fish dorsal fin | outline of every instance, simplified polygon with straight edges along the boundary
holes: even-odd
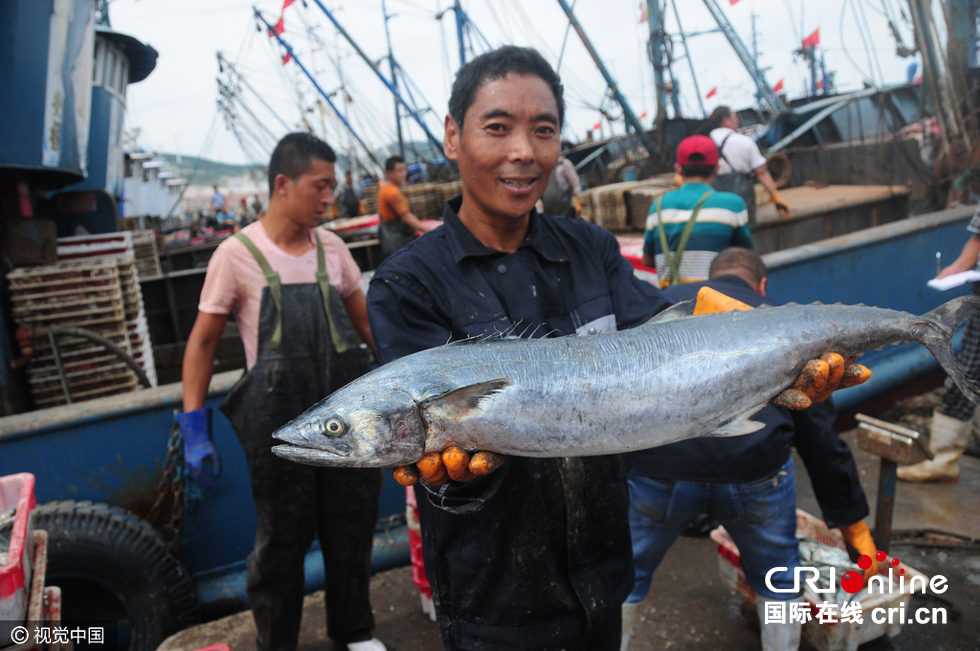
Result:
[[[750,418],[766,405],[760,405],[734,417],[724,423],[705,436],[717,436],[721,437],[738,436],[752,433],[761,430],[766,426],[763,422],[749,420]]]
[[[695,308],[695,300],[690,300],[675,304],[657,314],[647,322],[648,324],[657,323],[663,323],[692,316]]]
[[[500,378],[463,387],[450,392],[424,401],[422,407],[428,419],[446,419],[459,422],[482,412],[493,396],[502,391],[512,384],[512,380],[508,378]]]

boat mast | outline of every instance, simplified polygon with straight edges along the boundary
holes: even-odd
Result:
[[[666,88],[664,78],[664,63],[663,20],[660,9],[659,0],[647,0],[648,14],[648,21],[650,36],[648,43],[648,55],[653,66],[656,101],[656,132],[658,140],[658,144],[663,145],[663,137],[667,114],[667,107]]]
[[[445,13],[451,9],[454,13],[456,26],[460,67],[462,67],[467,62],[467,46],[466,48],[467,36],[469,39],[469,48],[472,54],[476,55],[476,50],[473,44],[473,33],[477,36],[484,46],[484,51],[488,51],[492,49],[488,41],[462,7],[459,0],[455,0],[452,6],[436,14],[436,20],[441,20]]]
[[[774,116],[786,110],[785,105],[766,80],[762,70],[758,66],[729,21],[718,5],[716,0],[703,0],[706,7],[709,11],[757,86],[758,91]]]
[[[685,55],[688,61],[696,94],[698,99],[698,105],[704,118],[708,117],[704,104],[690,52],[686,38],[686,34],[683,29],[677,7],[676,0],[671,0],[671,2],[681,39],[685,49]]]
[[[384,167],[367,144],[362,140],[353,127],[338,108],[302,62],[293,49],[263,16],[255,6],[252,6],[254,14],[265,25],[269,33],[274,36],[292,58],[343,124],[356,139],[368,155],[378,166],[379,170],[383,171]]]
[[[459,0],[455,0],[453,7],[457,31],[460,67],[466,64],[466,50],[464,38],[464,28],[467,18],[461,7]]]
[[[390,70],[391,80],[396,95],[394,102],[395,119],[399,149],[399,156],[404,159],[405,153],[400,111],[399,100],[397,96],[398,86],[398,82],[391,42],[388,22],[392,15],[389,15],[386,9],[386,1],[382,0],[382,9],[384,20],[385,35],[388,47],[388,58]]]
[[[633,129],[652,158],[658,159],[658,151],[664,151],[657,148],[644,131],[639,121],[628,102],[619,89],[616,81],[609,72],[595,50],[580,24],[575,17],[570,7],[565,0],[558,1],[568,18],[606,82],[615,98],[622,108],[627,124]]]
[[[416,110],[406,102],[396,86],[384,76],[377,65],[363,50],[343,27],[329,9],[319,0],[312,0],[331,21],[339,32],[384,84],[394,95],[408,113],[419,125],[438,151],[443,151],[443,143],[432,133]]]

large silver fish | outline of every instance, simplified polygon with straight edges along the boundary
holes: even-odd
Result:
[[[273,435],[285,444],[272,448],[281,457],[307,464],[329,466],[393,466],[414,463],[430,450],[442,450],[451,445],[529,457],[589,456],[635,451],[698,436],[746,434],[763,427],[749,418],[776,395],[793,384],[806,362],[830,351],[849,357],[890,344],[917,340],[927,347],[962,391],[974,402],[980,403],[976,388],[956,363],[950,344],[955,330],[971,310],[980,309],[980,298],[967,296],[949,302],[923,316],[865,306],[825,305],[792,305],[691,317],[689,304],[676,305],[643,327],[596,336],[461,342],[419,352],[379,368],[335,392]]]

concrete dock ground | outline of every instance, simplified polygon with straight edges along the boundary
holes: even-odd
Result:
[[[928,576],[940,574],[947,578],[949,589],[939,597],[914,597],[911,606],[942,607],[948,611],[947,624],[906,624],[898,636],[876,640],[862,646],[862,651],[980,651],[980,459],[964,456],[959,483],[916,485],[899,483],[895,503],[891,554]],[[642,604],[630,647],[631,651],[726,649],[734,651],[754,651],[760,648],[758,631],[743,613],[742,600],[720,579],[716,546],[709,538],[678,538],[654,578],[650,596]],[[375,575],[371,586],[377,626],[376,635],[392,651],[441,651],[437,626],[423,615],[408,567]],[[162,644],[160,651],[190,651],[219,642],[228,644],[233,651],[255,651],[254,630],[250,613],[245,612],[180,632]],[[326,638],[322,592],[306,597],[299,651],[341,651]],[[879,459],[858,448],[854,431],[844,434],[856,456],[863,485],[873,510],[868,524],[873,526]],[[804,466],[796,459],[799,508],[820,515]],[[913,533],[926,530],[946,532],[955,536],[914,539]],[[813,649],[805,640],[801,649]]]

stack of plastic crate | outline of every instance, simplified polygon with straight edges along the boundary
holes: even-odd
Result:
[[[131,355],[140,366],[153,386],[158,385],[152,348],[139,280],[140,276],[134,243],[134,232],[123,231],[116,233],[65,238],[58,238],[58,251],[59,263],[70,266],[93,260],[103,259],[114,261],[118,268],[125,311],[126,330],[129,337]]]
[[[161,275],[162,271],[157,246],[157,239],[154,231],[132,231],[132,241],[135,254],[138,271],[141,278],[147,278],[153,276]]]
[[[132,352],[126,326],[122,286],[118,267],[114,259],[88,261],[67,266],[63,264],[15,269],[8,274],[13,317],[17,325],[35,330],[63,326],[69,326],[89,330],[112,342],[128,353]],[[73,402],[130,391],[137,389],[137,381],[131,370],[113,354],[85,339],[73,337],[58,337],[58,343],[67,382]],[[46,336],[34,337],[32,356],[27,368],[28,383],[35,405],[40,408],[59,405],[67,402],[54,353]]]

